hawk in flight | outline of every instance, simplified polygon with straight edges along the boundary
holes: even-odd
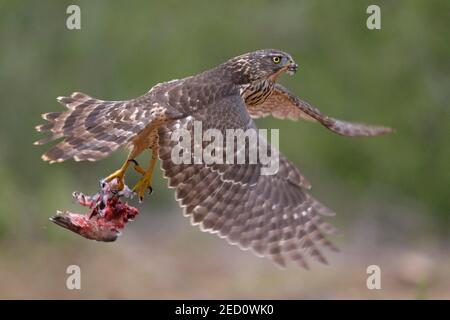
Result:
[[[61,162],[72,158],[76,161],[96,161],[107,157],[124,145],[131,151],[121,168],[105,178],[108,182],[117,178],[119,188],[123,187],[125,174],[130,165],[143,176],[133,188],[141,200],[147,189],[151,189],[152,176],[158,157],[169,186],[176,189],[176,199],[184,210],[184,215],[190,217],[192,224],[201,226],[201,230],[216,234],[243,249],[252,249],[257,255],[267,257],[283,267],[288,259],[307,269],[307,255],[320,262],[327,263],[321,251],[322,247],[338,250],[325,236],[335,233],[335,228],[323,220],[321,216],[333,216],[333,212],[314,199],[307,191],[311,186],[290,161],[279,153],[279,170],[273,175],[261,175],[261,164],[206,164],[201,163],[177,164],[172,161],[171,152],[177,143],[171,139],[171,133],[180,128],[193,132],[193,121],[202,121],[203,130],[214,128],[223,132],[227,129],[256,129],[253,118],[272,116],[283,119],[316,121],[335,133],[346,136],[375,136],[392,132],[390,128],[341,121],[325,115],[308,103],[298,98],[275,81],[283,73],[295,73],[297,65],[289,54],[278,50],[269,49],[247,53],[231,59],[220,65],[197,75],[158,84],[145,94],[135,99],[124,101],[103,101],[75,91],[70,97],[60,97],[56,100],[68,108],[63,112],[53,112],[42,115],[48,122],[37,127],[38,131],[51,133],[48,137],[35,143],[40,145],[55,140],[62,140],[43,155],[42,159],[51,163]],[[150,149],[152,154],[148,170],[141,167],[134,159],[146,149]]]

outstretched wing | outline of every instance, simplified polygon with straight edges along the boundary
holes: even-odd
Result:
[[[301,266],[307,268],[306,256],[310,256],[323,263],[327,263],[319,247],[338,249],[325,238],[324,234],[332,234],[336,231],[332,226],[322,220],[322,216],[329,216],[334,214],[322,205],[306,192],[310,185],[299,172],[283,155],[279,154],[279,170],[273,175],[262,175],[262,164],[175,164],[172,158],[172,153],[178,143],[171,138],[173,131],[184,129],[191,133],[191,143],[194,144],[194,121],[201,120],[203,129],[215,128],[220,130],[229,129],[257,129],[246,111],[243,100],[237,95],[231,95],[220,100],[206,99],[208,106],[204,112],[194,112],[190,116],[162,127],[159,132],[160,156],[162,169],[170,187],[176,188],[176,198],[194,225],[200,225],[201,230],[217,234],[231,243],[239,245],[243,249],[251,249],[259,255],[268,257],[278,264],[284,266],[287,260],[292,260]],[[186,97],[179,97],[177,101],[191,101]],[[178,90],[179,95],[190,90]]]
[[[338,134],[346,136],[375,136],[394,132],[391,128],[378,126],[374,126],[358,123],[352,123],[332,118],[325,115],[308,103],[291,94],[286,88],[277,83],[273,92],[267,100],[261,104],[252,106],[248,104],[247,108],[250,115],[254,118],[266,117],[270,115],[280,119],[284,119],[297,120],[301,118],[312,121],[317,121],[330,130]]]

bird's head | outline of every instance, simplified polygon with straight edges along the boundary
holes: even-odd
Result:
[[[277,77],[285,72],[292,74],[296,72],[298,66],[297,65],[289,54],[275,49],[265,49],[247,53],[234,58],[225,63],[226,67],[232,72],[234,82],[242,84],[257,81],[269,79],[275,81]]]

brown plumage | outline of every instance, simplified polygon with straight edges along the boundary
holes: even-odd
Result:
[[[271,49],[257,51],[239,56],[198,75],[157,85],[141,97],[127,101],[102,101],[80,93],[57,99],[69,109],[61,113],[49,113],[42,116],[49,123],[36,127],[38,131],[49,132],[51,136],[36,143],[41,144],[55,140],[64,139],[42,156],[45,161],[58,162],[70,159],[95,161],[106,157],[123,145],[130,147],[129,161],[147,148],[152,148],[154,154],[158,153],[165,176],[169,182],[169,186],[176,189],[176,198],[193,224],[199,224],[202,230],[217,234],[244,249],[251,249],[259,255],[268,257],[282,266],[289,259],[304,267],[308,267],[305,257],[309,256],[326,264],[321,248],[338,249],[325,238],[336,230],[321,218],[333,215],[332,211],[326,208],[306,192],[310,185],[293,164],[279,153],[279,170],[273,175],[261,175],[262,164],[175,164],[170,155],[177,142],[171,140],[171,134],[181,127],[192,133],[194,121],[202,121],[203,130],[214,128],[223,132],[227,129],[257,129],[251,118],[270,116],[295,120],[302,118],[317,121],[334,132],[349,136],[371,136],[391,132],[389,128],[369,126],[344,122],[326,116],[305,102],[297,98],[276,82],[278,76],[285,72],[294,73],[297,67],[290,55],[280,51]],[[137,188],[140,195],[143,188],[148,187],[154,164],[153,160],[143,179]],[[122,179],[127,167],[127,161],[123,167],[110,177]],[[272,152],[277,152],[272,146]]]

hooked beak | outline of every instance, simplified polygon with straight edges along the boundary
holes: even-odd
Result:
[[[293,75],[297,70],[298,66],[295,62],[291,61],[287,66],[287,72],[288,74]]]

